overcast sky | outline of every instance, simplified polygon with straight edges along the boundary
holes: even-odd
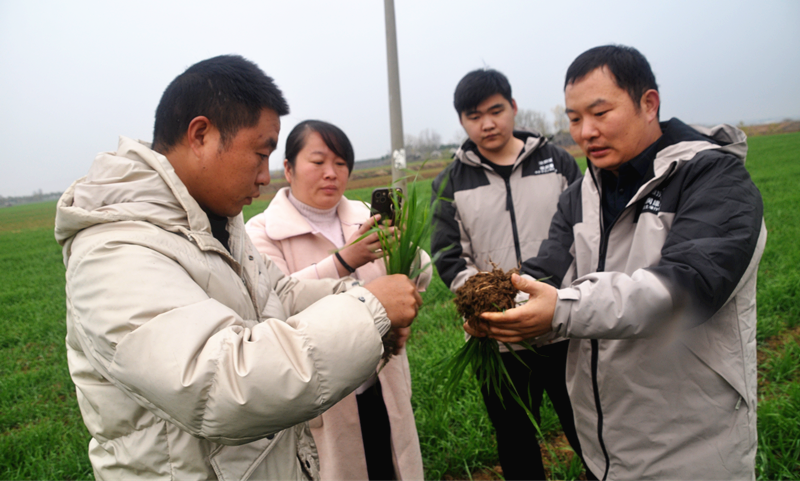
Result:
[[[151,141],[154,110],[167,83],[193,63],[220,54],[237,53],[257,63],[283,89],[292,113],[283,118],[279,149],[271,158],[272,167],[281,167],[285,137],[296,122],[313,117],[339,125],[353,141],[357,159],[376,158],[391,150],[383,0],[188,1],[46,1],[0,0],[0,195],[13,196],[64,190],[72,181],[85,174],[97,152],[115,150],[120,135]],[[661,89],[662,119],[675,116],[691,123],[733,123],[800,118],[800,2],[795,0],[737,1],[642,1],[395,0],[404,131],[415,136],[428,127],[438,132],[446,143],[462,135],[451,100],[456,83],[465,73],[479,67],[493,67],[508,75],[518,107],[546,112],[563,102],[563,77],[568,66],[578,54],[594,46],[613,43],[635,46],[649,59]]]

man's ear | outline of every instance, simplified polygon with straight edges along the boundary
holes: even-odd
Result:
[[[646,115],[647,121],[650,122],[658,119],[658,112],[660,105],[660,96],[657,90],[653,89],[649,89],[643,94],[641,99],[640,108]]]
[[[512,98],[511,101],[511,105],[513,110],[514,116],[516,116],[518,112],[518,108],[515,99]]]
[[[209,135],[215,129],[208,118],[204,116],[198,116],[191,120],[188,128],[186,137],[188,146],[194,153],[197,157],[203,157],[203,151],[209,147],[210,140]]]

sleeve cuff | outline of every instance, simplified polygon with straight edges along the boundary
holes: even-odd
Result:
[[[350,289],[342,294],[351,296],[364,303],[367,308],[372,315],[376,327],[381,337],[385,336],[391,328],[391,322],[383,306],[380,302],[370,291],[363,287],[358,286]]]
[[[469,266],[458,273],[455,277],[450,286],[450,290],[454,293],[472,276],[479,272],[478,270],[473,267]]]
[[[573,288],[565,288],[557,290],[558,298],[553,316],[552,327],[553,331],[559,336],[568,337],[569,325],[571,309],[574,302],[580,300],[580,291]]]

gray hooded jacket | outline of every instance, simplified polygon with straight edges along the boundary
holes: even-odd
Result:
[[[571,186],[562,196],[548,236],[537,257],[524,262],[522,271],[536,278],[552,275],[550,282],[560,288],[552,326],[556,333],[572,339],[567,362],[567,382],[585,462],[600,479],[753,479],[756,442],[756,271],[766,240],[761,197],[744,166],[746,146],[744,133],[732,127],[692,128],[675,119],[661,125],[664,137],[647,178],[608,231],[604,231],[598,170],[591,166],[582,183]]]

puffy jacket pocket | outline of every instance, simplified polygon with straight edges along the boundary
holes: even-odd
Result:
[[[264,461],[267,456],[280,442],[288,431],[284,430],[275,434],[247,444],[235,446],[221,445],[210,453],[209,460],[219,479],[223,481],[246,480],[250,477],[258,466]]]

